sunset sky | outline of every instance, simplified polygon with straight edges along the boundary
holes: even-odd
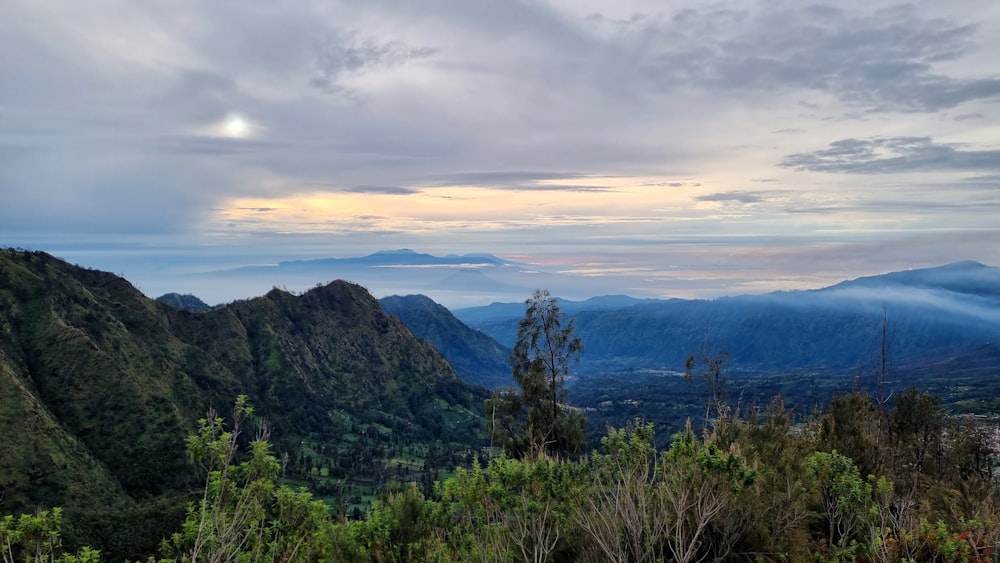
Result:
[[[170,1],[95,0],[91,1],[6,0],[0,4],[0,244],[44,250],[78,263],[123,274],[141,288],[157,288],[157,278],[280,260],[357,256],[402,247],[435,254],[486,253],[551,269],[620,280],[622,292],[688,297],[819,287],[848,278],[969,259],[1000,266],[1000,1],[980,0],[902,4],[886,2],[558,0]]]

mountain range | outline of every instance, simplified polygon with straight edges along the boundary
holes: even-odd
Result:
[[[333,279],[351,280],[363,285],[375,296],[422,294],[450,307],[467,307],[495,301],[519,301],[539,287],[548,287],[556,294],[571,298],[580,298],[612,292],[613,282],[600,276],[582,276],[564,273],[556,269],[507,260],[485,253],[437,256],[408,249],[378,251],[367,256],[285,261],[195,272],[157,281],[153,285],[159,287],[171,283],[169,291],[194,294],[210,303],[228,300],[234,295],[260,295],[275,287],[288,288],[294,291],[302,291]]]
[[[891,352],[896,363],[935,354],[946,355],[962,349],[1000,340],[1000,270],[974,262],[961,262],[940,267],[855,279],[822,289],[729,297],[710,300],[621,300],[561,301],[562,309],[575,320],[577,332],[587,348],[581,371],[594,372],[615,368],[683,370],[687,357],[704,353],[727,352],[734,368],[767,372],[825,368],[851,371],[868,367],[880,342],[883,319],[888,324]],[[484,307],[459,309],[454,312],[458,318],[507,346],[512,344],[519,318],[516,305],[495,303]]]
[[[147,298],[127,281],[115,275],[72,265],[41,252],[0,249],[0,499],[4,512],[30,511],[39,506],[63,506],[74,527],[99,525],[108,510],[151,523],[149,538],[108,538],[104,554],[114,553],[115,541],[151,541],[153,546],[134,546],[122,552],[151,554],[162,535],[155,514],[183,511],[187,493],[199,478],[186,457],[185,438],[211,409],[224,417],[239,394],[245,394],[270,429],[271,442],[285,461],[284,476],[325,496],[337,491],[338,504],[358,506],[371,496],[373,487],[396,476],[431,483],[439,471],[467,460],[483,440],[482,391],[464,384],[447,361],[431,345],[414,337],[398,319],[386,313],[365,289],[338,280],[297,295],[275,289],[262,296],[194,313]]]

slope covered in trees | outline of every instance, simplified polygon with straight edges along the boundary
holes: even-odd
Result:
[[[510,359],[511,350],[501,345],[488,336],[467,326],[457,319],[446,308],[423,295],[391,296],[380,299],[380,303],[385,311],[400,318],[415,336],[428,341],[450,362],[463,380],[489,389],[509,385],[513,382],[511,378]]]
[[[338,281],[296,296],[276,289],[259,298],[236,302],[202,313],[183,312],[145,297],[126,281],[112,274],[76,267],[40,252],[1,250],[0,259],[0,436],[0,493],[4,512],[32,511],[35,506],[62,506],[73,526],[101,521],[81,513],[134,510],[174,497],[181,507],[194,482],[182,440],[211,407],[222,411],[235,395],[247,394],[270,426],[272,440],[283,461],[283,475],[339,502],[342,510],[365,505],[374,487],[397,476],[430,483],[438,471],[468,459],[483,437],[482,394],[461,382],[449,364],[429,344],[417,340],[396,318],[387,315],[362,287]]]
[[[1000,551],[1000,491],[985,427],[945,416],[935,396],[908,388],[890,409],[868,394],[841,395],[822,413],[798,428],[779,404],[738,417],[720,401],[713,424],[700,434],[687,427],[665,444],[657,444],[653,426],[638,420],[608,431],[599,449],[587,457],[570,460],[538,455],[518,459],[501,456],[458,469],[426,496],[413,484],[388,488],[363,519],[335,521],[325,503],[279,483],[280,464],[265,436],[258,432],[239,457],[240,435],[251,433],[253,408],[240,396],[232,426],[217,418],[204,419],[187,442],[191,456],[207,474],[203,493],[188,509],[183,526],[160,546],[161,561],[348,561],[365,562],[532,561],[655,562],[733,561],[900,562],[920,561],[993,562]],[[18,561],[34,553],[58,555],[58,511],[0,519],[0,539]],[[82,547],[59,560],[97,562],[99,554]]]

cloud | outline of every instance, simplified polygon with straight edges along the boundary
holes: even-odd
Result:
[[[432,185],[441,187],[450,186],[465,186],[496,187],[510,185],[530,184],[539,182],[586,177],[584,174],[567,171],[538,171],[485,171],[461,172],[431,175],[425,179]]]
[[[760,192],[749,192],[732,191],[728,192],[723,192],[704,195],[694,198],[699,201],[728,202],[732,201],[745,204],[758,203],[764,200],[764,195]]]
[[[417,190],[402,187],[386,186],[370,186],[364,185],[362,186],[356,186],[345,190],[351,193],[394,195],[409,195],[421,193]]]
[[[437,50],[430,47],[411,47],[398,40],[389,40],[363,35],[357,30],[330,34],[316,47],[310,82],[314,86],[328,92],[338,92],[346,90],[340,81],[344,75],[368,69],[385,69],[405,64],[410,61],[431,57]]]
[[[502,189],[514,191],[552,191],[575,192],[612,192],[617,190],[613,187],[604,185],[591,185],[580,183],[566,183],[566,181],[595,178],[589,174],[574,172],[515,171],[484,171],[482,172],[465,172],[430,176],[423,179],[424,184],[434,187],[452,187],[467,186],[492,189]]]
[[[1000,98],[1000,77],[996,73],[975,75],[945,73],[946,65],[975,52],[981,30],[976,24],[962,23],[949,17],[930,17],[913,6],[851,10],[834,5],[764,2],[749,10],[717,4],[680,9],[668,20],[651,20],[638,32],[631,33],[636,42],[652,52],[638,61],[649,78],[668,90],[687,85],[711,91],[736,92],[782,92],[804,90],[827,93],[847,103],[875,112],[930,112],[951,108],[975,100],[988,100]]]
[[[700,183],[694,182],[668,181],[663,182],[645,182],[640,185],[647,187],[675,187],[673,188],[682,187],[697,187],[701,185]]]
[[[868,139],[843,139],[831,143],[829,148],[809,153],[792,154],[786,157],[779,165],[802,171],[854,174],[882,174],[906,172],[991,170],[1000,170],[1000,150],[960,150],[961,145],[936,143],[929,137],[876,137]]]

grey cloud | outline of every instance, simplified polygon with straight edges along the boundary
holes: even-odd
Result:
[[[975,50],[977,26],[943,18],[929,18],[906,6],[883,10],[849,11],[830,6],[785,7],[778,3],[762,3],[755,12],[703,7],[680,10],[671,21],[649,24],[641,35],[641,40],[655,45],[654,54],[641,61],[648,77],[669,90],[683,83],[721,91],[784,91],[799,89],[823,91],[872,111],[934,111],[954,107],[971,100],[1000,97],[1000,78],[996,75],[962,77],[950,76],[936,70],[935,64],[958,59]]]
[[[986,174],[984,175],[979,175],[970,177],[962,178],[962,182],[977,183],[996,183],[1000,182],[1000,174]]]
[[[578,178],[586,177],[585,174],[573,172],[523,171],[483,171],[479,172],[465,172],[433,175],[426,178],[431,185],[442,187],[471,185],[489,187],[501,187],[513,185],[525,185],[543,181]]]
[[[723,192],[698,196],[696,199],[700,201],[709,201],[722,202],[733,201],[745,204],[756,203],[763,201],[764,199],[763,195],[758,192],[751,192],[731,191],[729,192]]]
[[[697,187],[701,185],[700,183],[694,182],[668,181],[670,182],[647,182],[640,185],[647,187]]]
[[[909,172],[954,170],[1000,170],[1000,150],[983,150],[979,151],[961,150],[960,145],[935,143],[930,137],[877,137],[868,139],[845,139],[832,142],[829,148],[809,153],[800,153],[787,156],[779,165],[803,171],[855,174],[879,174]]]
[[[612,192],[617,190],[609,186],[597,186],[581,184],[557,183],[552,183],[553,180],[567,180],[597,177],[589,174],[568,172],[518,171],[489,171],[487,172],[469,172],[441,175],[435,175],[428,178],[432,186],[440,187],[457,186],[473,186],[496,189],[504,189],[516,191],[556,191],[583,192]]]
[[[245,155],[253,153],[260,153],[271,150],[287,147],[281,143],[248,139],[232,139],[190,135],[188,136],[165,136],[154,140],[151,144],[151,149],[161,154],[188,155],[212,155],[216,156],[235,155]]]
[[[364,37],[357,30],[344,33],[332,34],[319,44],[316,51],[310,83],[319,88],[330,91],[339,91],[344,89],[337,82],[343,74],[374,67],[383,68],[400,65],[412,60],[426,58],[434,54],[436,49],[429,47],[412,47],[395,40],[383,40],[372,37]]]
[[[569,184],[523,184],[512,186],[504,186],[505,189],[509,189],[517,191],[559,191],[578,192],[582,193],[589,192],[612,192],[617,191],[611,187],[603,186],[575,185]]]
[[[419,193],[419,191],[409,188],[390,186],[373,186],[363,185],[361,186],[356,186],[349,189],[346,191],[353,193],[364,193],[390,195],[410,195]]]

